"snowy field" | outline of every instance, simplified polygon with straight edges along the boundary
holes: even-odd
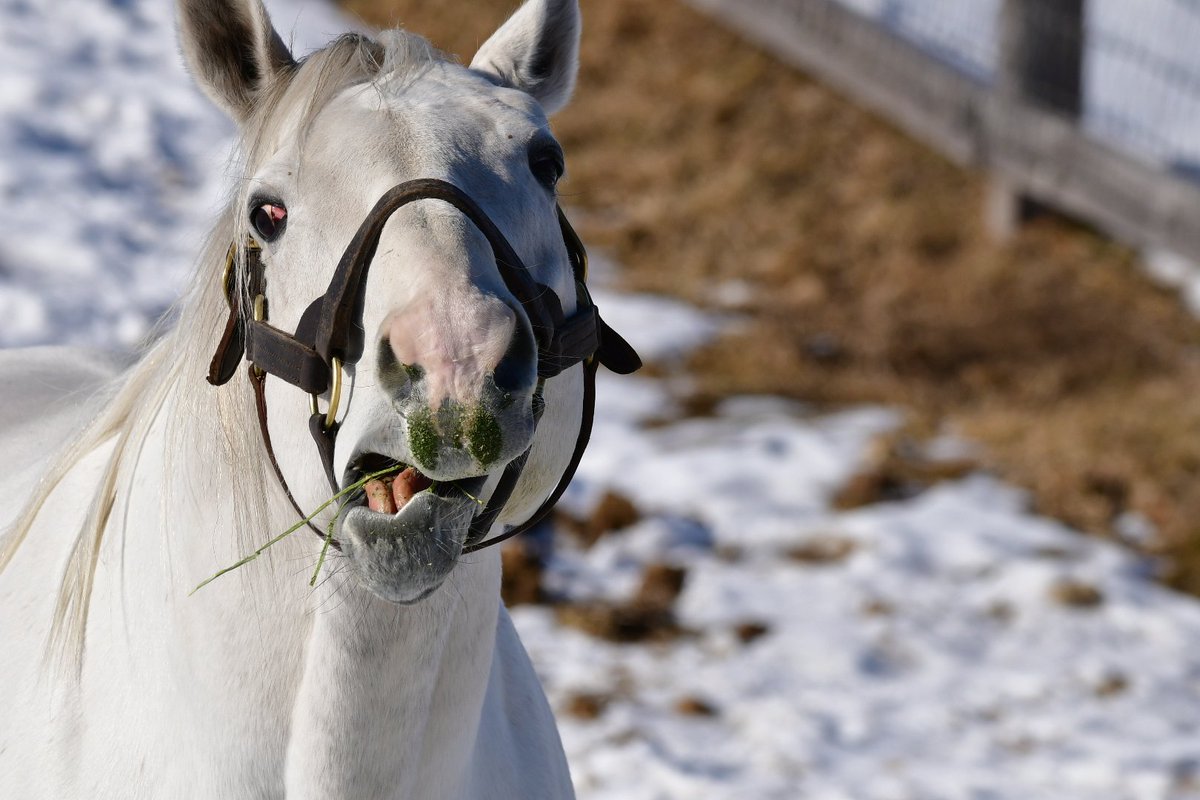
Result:
[[[1152,585],[1144,565],[1123,551],[1031,514],[1021,493],[981,474],[941,485],[912,499],[838,513],[829,499],[861,467],[874,439],[899,423],[888,409],[861,409],[825,416],[774,398],[741,398],[723,403],[711,417],[680,419],[674,413],[676,381],[603,376],[595,439],[563,506],[582,517],[610,490],[630,498],[643,513],[639,522],[584,549],[564,536],[546,579],[550,589],[572,600],[620,603],[636,591],[646,566],[666,564],[687,569],[675,610],[681,634],[643,645],[612,644],[561,624],[553,608],[522,605],[513,614],[555,706],[580,796],[592,800],[656,798],[804,798],[832,800],[1186,800],[1200,795],[1200,604]],[[177,58],[168,3],[158,0],[0,0],[0,343],[7,346],[60,341],[127,349],[172,301],[221,195],[230,129],[188,84]],[[647,356],[669,364],[723,324],[671,301],[598,292],[598,304]],[[317,1],[279,0],[270,4],[300,51],[346,25]],[[587,713],[574,713],[580,697],[596,698]]]

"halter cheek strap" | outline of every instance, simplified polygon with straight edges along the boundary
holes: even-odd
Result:
[[[535,426],[540,419],[543,382],[582,362],[585,395],[580,430],[570,464],[551,495],[528,520],[490,540],[482,541],[510,499],[531,451],[527,450],[507,465],[485,508],[473,519],[463,552],[473,552],[517,535],[535,526],[551,509],[570,483],[590,437],[595,397],[595,374],[598,363],[621,375],[631,373],[642,365],[634,349],[601,319],[586,287],[587,251],[560,208],[557,216],[573,269],[578,310],[568,319],[554,291],[534,281],[514,249],[485,212],[466,193],[444,180],[420,179],[400,184],[383,195],[361,225],[342,256],[326,291],[306,309],[293,335],[268,325],[264,289],[265,273],[259,248],[252,240],[245,247],[244,287],[235,279],[236,243],[231,248],[222,280],[231,312],[210,366],[208,380],[213,386],[229,382],[244,358],[249,360],[261,433],[273,470],[297,513],[307,518],[289,489],[273,450],[267,422],[265,377],[268,373],[307,392],[313,401],[309,426],[325,473],[334,492],[340,491],[332,462],[338,427],[336,420],[343,366],[357,364],[364,351],[363,308],[366,282],[385,224],[400,208],[420,200],[438,200],[451,204],[471,220],[488,240],[502,278],[529,318],[538,347],[538,388],[535,394]],[[329,393],[329,411],[320,413],[317,399]],[[245,314],[241,304],[253,298],[253,315]],[[309,522],[309,526],[324,538],[324,534]]]

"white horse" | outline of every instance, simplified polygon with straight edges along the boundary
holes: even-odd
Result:
[[[478,222],[439,199],[422,199],[399,208],[387,223],[350,317],[365,344],[359,364],[333,362],[332,372],[345,374],[336,444],[326,470],[310,438],[310,398],[283,380],[266,377],[264,398],[280,482],[260,437],[254,383],[244,366],[216,389],[202,379],[234,305],[224,357],[236,366],[255,291],[263,293],[255,311],[277,331],[295,331],[308,304],[324,294],[344,250],[376,201],[397,184],[420,178],[443,179],[473,198],[519,253],[542,300],[557,298],[567,319],[584,304],[556,213],[555,188],[563,161],[546,119],[568,101],[575,80],[580,24],[577,0],[528,0],[464,68],[413,35],[347,36],[298,64],[275,33],[260,0],[178,0],[183,51],[197,82],[241,126],[243,175],[210,240],[174,327],[125,372],[83,353],[52,349],[0,353],[0,490],[6,498],[33,497],[24,511],[9,505],[0,555],[0,798],[560,798],[573,793],[550,706],[499,597],[500,561],[495,548],[463,555],[472,524],[513,462],[526,464],[492,528],[494,534],[533,515],[569,468],[582,422],[587,365],[539,378],[539,332]],[[386,465],[394,470],[334,521],[336,542],[315,589],[308,584],[325,542],[304,529],[189,597],[195,585],[297,521],[285,485],[301,510],[317,509],[331,494],[327,473],[342,485]],[[237,245],[232,278],[221,275],[231,243]],[[340,399],[321,387],[321,412]],[[332,510],[313,521],[325,532]]]

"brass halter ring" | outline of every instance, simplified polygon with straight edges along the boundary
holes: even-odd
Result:
[[[337,412],[340,405],[343,382],[343,362],[335,356],[332,360],[332,385],[330,391],[330,401],[328,409],[325,414],[324,429],[329,431],[335,426]],[[317,394],[310,394],[310,410],[313,415],[320,414]]]

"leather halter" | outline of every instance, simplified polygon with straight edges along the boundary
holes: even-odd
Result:
[[[238,247],[232,244],[223,280],[230,311],[226,327],[209,369],[208,382],[219,386],[231,380],[243,358],[249,361],[261,432],[270,463],[289,500],[303,519],[307,517],[289,489],[274,453],[267,424],[265,378],[269,373],[307,392],[313,400],[309,427],[332,490],[341,491],[332,464],[339,424],[336,417],[343,367],[355,365],[363,355],[365,336],[362,321],[367,277],[386,223],[400,208],[420,200],[440,200],[453,206],[470,219],[489,241],[500,275],[529,318],[538,348],[538,382],[534,398],[535,425],[541,416],[543,382],[582,362],[585,391],[580,431],[571,461],[552,494],[528,520],[496,537],[482,541],[510,497],[533,447],[508,463],[486,506],[473,519],[463,552],[470,553],[530,530],[550,511],[571,481],[591,434],[597,363],[623,375],[637,370],[642,364],[633,348],[601,319],[586,287],[587,255],[582,243],[559,207],[558,219],[573,271],[577,303],[576,312],[568,319],[555,292],[535,280],[497,226],[467,194],[452,184],[438,179],[417,179],[397,185],[381,197],[345,249],[326,292],[306,308],[293,335],[272,327],[267,321],[264,267],[258,245],[251,238],[245,246],[244,280],[240,286],[234,270]],[[320,413],[316,399],[331,390],[328,412]],[[253,316],[243,312],[243,302],[252,300]],[[310,523],[309,527],[324,538],[325,534]]]

